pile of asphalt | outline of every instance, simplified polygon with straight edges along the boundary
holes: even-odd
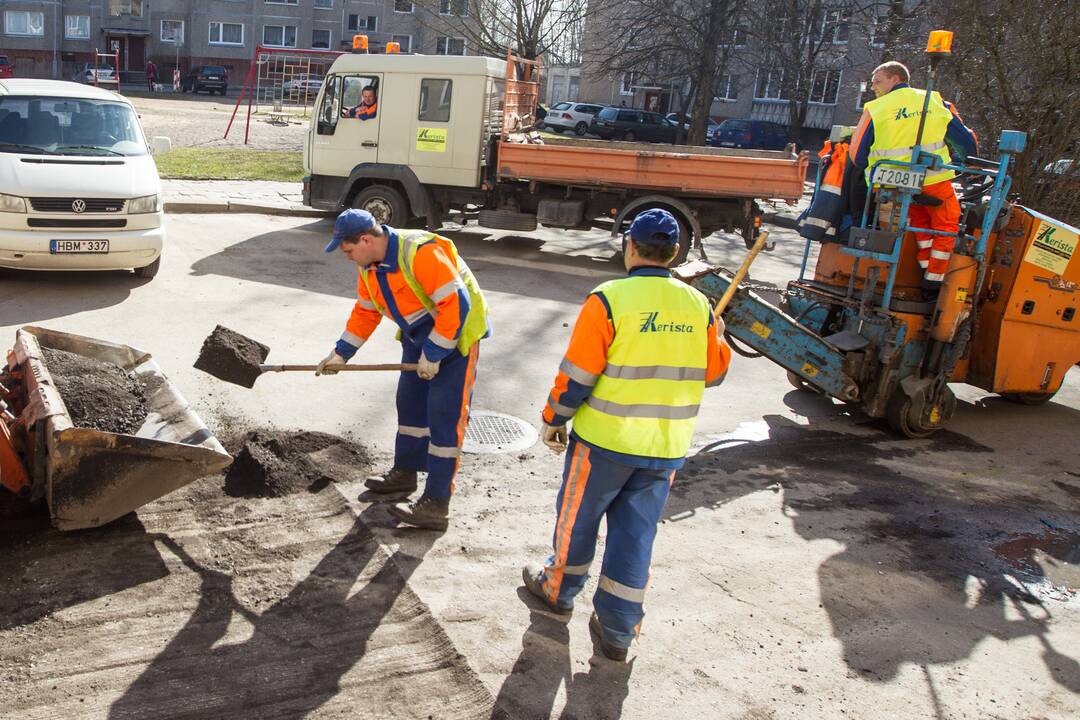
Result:
[[[226,444],[235,459],[225,478],[225,493],[235,497],[281,497],[302,491],[317,492],[332,482],[351,480],[371,466],[371,456],[364,447],[334,435],[312,431],[288,432],[269,430],[253,430]]]
[[[67,408],[73,424],[77,427],[124,434],[134,434],[142,425],[148,413],[145,403],[146,387],[139,377],[114,364],[58,349],[42,348],[44,362]]]
[[[264,362],[269,353],[269,347],[218,324],[210,335],[205,339],[194,367],[225,381],[251,388],[261,373],[259,365]]]

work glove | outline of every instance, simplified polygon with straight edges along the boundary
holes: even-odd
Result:
[[[426,355],[421,354],[417,366],[417,375],[424,380],[432,380],[437,374],[439,370],[439,362],[429,360]]]
[[[544,443],[550,449],[557,454],[561,454],[567,449],[568,435],[566,425],[553,426],[546,424],[543,424],[541,436]]]
[[[726,330],[726,324],[722,316],[714,318],[715,320],[717,331],[717,335],[719,338],[723,338],[725,334]]]
[[[336,350],[331,352],[328,356],[318,363],[315,372],[315,376],[336,374],[339,371],[336,369],[329,368],[326,366],[338,365],[342,365],[346,363],[346,359],[339,355]]]

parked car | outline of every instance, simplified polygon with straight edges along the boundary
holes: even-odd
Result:
[[[140,277],[152,278],[158,271],[164,237],[162,191],[157,169],[132,104],[124,97],[104,88],[77,86],[69,82],[48,80],[0,79],[0,267],[33,270],[106,270],[133,269]],[[170,144],[168,138],[153,138],[155,151],[164,152]]]
[[[114,70],[111,66],[101,64],[96,67],[91,63],[83,63],[72,78],[73,81],[86,84],[93,84],[95,80],[95,75],[99,82],[105,80],[112,81],[115,75]]]
[[[10,78],[14,77],[14,66],[6,55],[0,55],[0,79]]]
[[[787,130],[780,124],[767,121],[740,119],[729,119],[723,121],[716,130],[707,138],[709,146],[745,149],[782,150],[788,145]]]
[[[590,132],[604,139],[619,139],[627,141],[639,141],[674,143],[676,139],[677,127],[659,114],[640,110],[615,107],[603,108],[593,119],[589,128]]]
[[[710,118],[707,122],[705,136],[707,141],[719,126],[720,125]],[[677,126],[680,124],[681,114],[679,113],[670,113],[666,115],[668,121]],[[688,132],[690,130],[691,120],[688,115],[686,122],[682,123],[683,129]]]
[[[183,92],[192,92],[197,93],[204,90],[211,94],[217,92],[222,95],[226,95],[228,84],[228,75],[226,70],[223,66],[213,65],[201,65],[192,69],[181,79],[181,88]]]
[[[604,106],[596,104],[565,102],[560,102],[550,108],[542,123],[543,127],[559,133],[569,130],[581,137],[589,131],[589,126],[593,118]]]
[[[295,76],[289,80],[283,83],[283,92],[288,95],[308,95],[313,99],[317,95],[321,88],[323,83],[323,79],[313,76],[301,74]]]

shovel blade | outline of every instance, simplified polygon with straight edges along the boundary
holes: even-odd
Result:
[[[269,347],[219,324],[204,342],[194,367],[203,371],[221,380],[243,386],[250,389],[262,372],[261,365],[269,354]]]

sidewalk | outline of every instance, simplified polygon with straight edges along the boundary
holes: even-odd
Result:
[[[219,180],[202,181],[196,180],[162,179],[165,213],[223,213],[227,212],[273,214],[312,217],[325,217],[334,213],[315,209],[302,204],[302,187],[300,183],[237,180],[233,181]]]

